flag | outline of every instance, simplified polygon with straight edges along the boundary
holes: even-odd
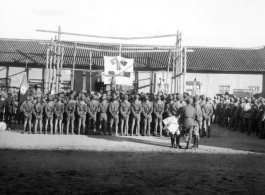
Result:
[[[20,90],[21,94],[25,94],[28,89],[28,85],[27,76],[26,72],[24,72],[21,83],[20,88]]]
[[[115,81],[116,85],[126,85],[131,86],[133,85],[134,75],[132,74],[133,72],[133,67],[134,59],[130,59],[124,58],[120,56],[111,56],[113,57],[104,56],[104,82],[105,84],[109,84],[113,83],[113,76],[115,77]]]

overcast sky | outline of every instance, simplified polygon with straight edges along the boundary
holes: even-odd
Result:
[[[265,45],[265,0],[92,0],[6,0],[0,0],[1,10],[0,14],[1,18],[0,38],[37,39],[50,39],[55,37],[55,34],[36,32],[36,29],[57,30],[60,24],[62,31],[86,34],[112,36],[148,36],[170,34],[174,34],[178,30],[183,33],[183,45],[188,46],[205,46],[228,47],[256,47]],[[62,35],[62,40],[71,40],[91,42],[137,43],[152,44],[174,45],[176,41],[176,37],[157,39],[126,41],[93,38]]]

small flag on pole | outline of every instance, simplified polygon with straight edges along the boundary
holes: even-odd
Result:
[[[25,94],[28,89],[28,85],[27,76],[26,72],[24,72],[21,83],[20,88],[20,90],[21,94]]]

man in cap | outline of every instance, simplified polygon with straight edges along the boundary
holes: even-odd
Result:
[[[13,113],[13,109],[15,105],[14,99],[12,95],[12,92],[10,91],[8,91],[8,96],[5,100],[5,104],[4,102],[5,108],[5,116],[7,127],[7,129],[11,130],[9,129],[11,129],[11,125]]]
[[[108,120],[107,113],[109,105],[108,101],[107,100],[107,95],[104,93],[101,97],[101,102],[100,102],[98,107],[99,117],[99,123],[100,121],[99,128],[99,134],[101,134],[102,130],[102,126],[103,128],[104,135],[106,135],[107,122]]]
[[[94,93],[91,97],[91,99],[87,105],[87,110],[89,114],[89,118],[88,129],[90,129],[91,125],[90,125],[92,122],[93,132],[95,135],[96,133],[96,127],[97,115],[99,102],[97,101],[97,97]]]
[[[45,107],[46,120],[45,123],[45,134],[47,134],[48,129],[48,125],[50,122],[50,134],[53,134],[53,123],[54,107],[55,106],[54,103],[53,99],[55,97],[52,95],[50,95],[49,98],[49,100],[46,106]]]
[[[199,103],[199,96],[197,95],[193,97],[193,103],[194,101],[193,105],[196,110],[197,113],[196,114],[195,122],[194,133],[195,137],[194,141],[196,146],[198,147],[199,143],[199,136],[203,137],[202,128],[202,120],[203,122],[202,117],[203,119],[201,107]]]
[[[249,127],[249,123],[251,111],[251,107],[250,103],[251,101],[250,99],[246,99],[245,102],[244,106],[243,107],[243,127],[241,132],[244,133],[246,133],[247,132]]]
[[[142,104],[140,100],[139,102],[139,94],[136,94],[135,97],[134,101],[131,104],[132,121],[131,128],[131,137],[133,134],[135,124],[136,122],[136,134],[137,136],[140,135],[140,124],[142,108]]]
[[[80,130],[82,125],[82,130],[81,134],[84,134],[86,129],[86,119],[87,109],[87,105],[84,100],[85,100],[85,96],[83,95],[82,94],[80,100],[81,100],[77,105],[77,111],[79,119],[78,124],[78,135],[80,135]]]
[[[34,106],[34,108],[33,106],[34,110],[33,112],[35,116],[35,135],[37,132],[37,128],[39,123],[40,130],[40,134],[42,134],[42,125],[43,121],[42,123],[43,117],[43,109],[44,107],[42,103],[41,102],[41,98],[39,97],[37,97],[37,102]]]
[[[239,98],[234,98],[233,106],[231,107],[230,114],[230,118],[228,128],[229,130],[233,129],[231,128],[234,127],[236,119],[237,115],[236,117],[236,113],[238,106]]]
[[[257,131],[258,125],[257,127],[258,122],[257,122],[256,118],[258,111],[259,107],[258,109],[258,101],[257,99],[253,99],[253,104],[251,106],[251,110],[249,122],[249,126],[248,130],[247,135],[250,135],[251,131],[252,130]]]
[[[162,123],[163,117],[162,117],[164,110],[164,104],[161,100],[161,96],[159,95],[156,96],[156,101],[153,105],[153,110],[154,114],[155,124],[154,134],[156,137],[158,128],[159,125],[160,132],[160,136],[162,136]]]
[[[211,118],[213,111],[212,105],[210,103],[210,99],[208,96],[206,99],[206,103],[201,106],[202,110],[203,121],[202,122],[202,136],[206,135],[205,133],[207,132],[207,137],[210,138],[211,129],[210,126],[211,122]]]
[[[170,108],[171,104],[173,104],[174,103],[173,98],[173,97],[174,96],[170,95],[169,94],[168,99],[165,103],[165,109],[164,113],[165,117],[163,118],[166,118],[172,116],[171,111],[170,113]]]
[[[30,97],[28,96],[27,96],[26,101],[24,104],[22,104],[21,108],[20,108],[24,115],[24,126],[23,133],[27,132],[26,131],[27,123],[29,124],[29,132],[31,135],[31,126],[32,114],[34,110],[33,105],[30,101]]]
[[[55,119],[55,133],[58,133],[57,130],[58,125],[59,127],[59,134],[62,134],[63,133],[63,129],[62,125],[63,117],[64,109],[65,107],[63,102],[62,104],[62,100],[61,96],[57,96],[59,97],[56,97],[57,101],[54,106],[56,107],[54,107]]]
[[[180,95],[175,95],[172,97],[176,97],[175,101],[171,104],[170,105],[170,113],[175,116],[180,116],[181,110],[182,112],[183,104],[181,104],[181,102],[182,98],[183,100],[182,95],[178,94]]]
[[[183,107],[181,115],[181,118],[183,126],[188,133],[188,140],[187,144],[186,149],[191,149],[191,145],[193,132],[195,124],[195,118],[197,113],[196,109],[192,106],[193,100],[192,98],[188,98],[187,101],[187,105]]]
[[[131,104],[128,100],[128,96],[126,93],[123,97],[123,101],[120,104],[121,123],[121,133],[123,136],[123,131],[126,136],[128,135],[129,123],[129,118],[131,111]],[[124,132],[123,130],[124,128]]]
[[[149,97],[146,95],[144,98],[144,102],[142,104],[142,111],[144,126],[143,133],[144,137],[147,133],[147,136],[150,136],[150,131],[152,119],[153,105],[149,100]]]
[[[71,95],[69,96],[69,100],[66,106],[67,123],[66,128],[66,134],[70,133],[69,132],[69,125],[71,122],[71,134],[75,133],[74,132],[74,127],[75,115],[76,103],[74,99],[74,97],[75,96]]]
[[[110,134],[111,136],[114,128],[113,124],[114,125],[115,123],[115,134],[117,137],[118,133],[119,116],[119,110],[120,104],[118,100],[117,99],[117,95],[118,94],[114,93],[112,95],[112,100],[109,105],[110,121]]]
[[[260,130],[256,132],[256,135],[259,136],[260,139],[263,138],[264,130],[264,121],[265,105],[265,99],[263,98],[260,99],[260,104],[257,116],[256,117],[256,118],[258,122],[258,130]]]

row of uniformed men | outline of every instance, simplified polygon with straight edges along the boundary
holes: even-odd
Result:
[[[240,126],[240,132],[250,135],[253,130],[260,139],[265,138],[264,120],[265,118],[265,99],[263,98],[255,99],[254,97],[250,98],[235,98],[226,96],[224,97],[216,98],[213,105],[214,105],[216,116],[217,116],[215,122],[217,122],[220,126],[225,127],[227,126],[229,130],[236,131]]]

